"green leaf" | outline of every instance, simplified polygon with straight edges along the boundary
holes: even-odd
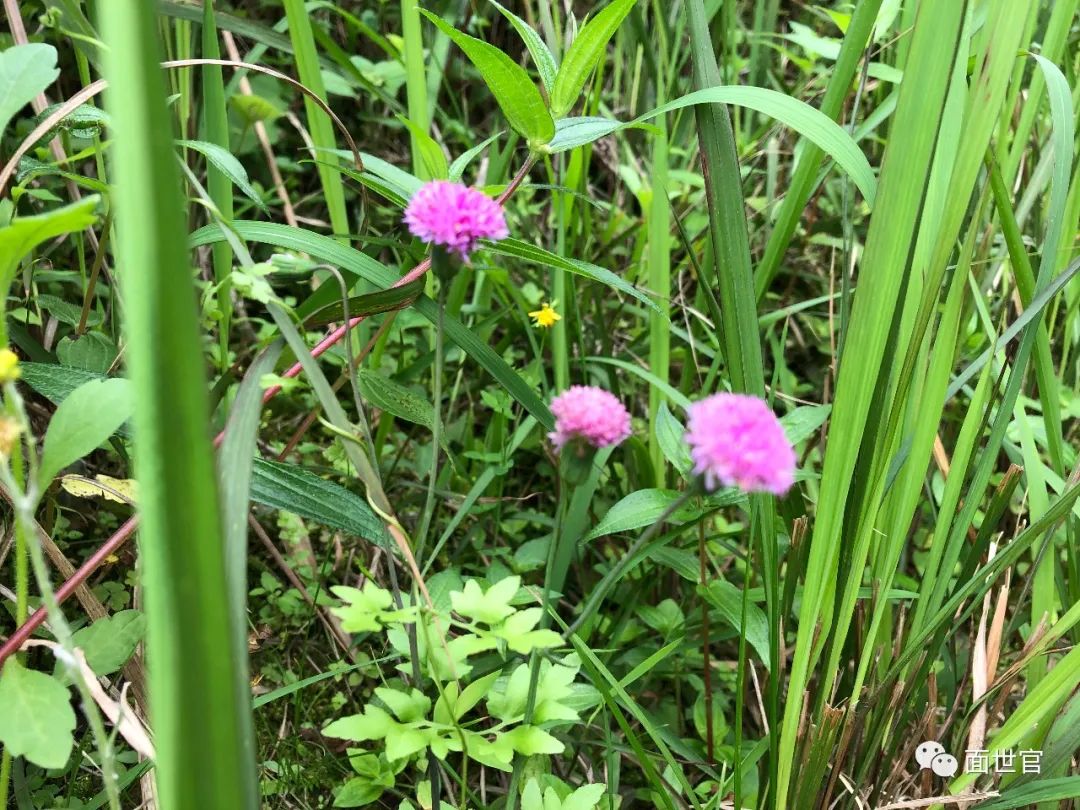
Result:
[[[39,306],[61,322],[73,326],[78,326],[81,316],[81,306],[62,299],[55,295],[39,294],[36,299]],[[87,325],[92,326],[100,324],[103,318],[98,312],[91,310],[88,314]]]
[[[498,132],[482,141],[457,157],[450,165],[448,171],[449,179],[454,182],[460,182],[463,173],[465,169],[472,160],[500,136],[503,132]]]
[[[541,37],[529,24],[494,0],[489,0],[512,25],[524,42],[531,56],[544,85],[550,96],[555,83],[558,68],[555,58]]]
[[[434,422],[434,409],[428,401],[396,382],[376,372],[362,368],[357,371],[359,388],[362,396],[375,407],[403,420],[432,429]]]
[[[242,239],[270,244],[303,252],[358,276],[381,288],[389,288],[399,277],[367,255],[342,245],[329,237],[280,224],[248,221],[233,222],[234,229]],[[447,338],[459,346],[487,371],[547,430],[554,429],[554,419],[550,410],[534,389],[497,354],[489,344],[463,325],[458,319],[443,315],[443,327]],[[189,236],[189,247],[195,247],[224,239],[220,227],[213,225],[198,230]],[[438,307],[432,299],[422,295],[415,302],[416,310],[434,324],[439,320]]]
[[[114,343],[105,335],[99,332],[89,332],[76,337],[64,337],[57,345],[56,352],[60,362],[67,366],[104,375],[117,357],[118,350]]]
[[[634,298],[643,303],[658,314],[663,314],[657,304],[647,295],[621,277],[606,269],[584,261],[563,257],[522,240],[510,238],[495,242],[486,242],[485,247],[493,253],[516,258],[569,272],[602,283]]]
[[[397,725],[389,713],[379,707],[368,704],[365,708],[363,714],[353,715],[333,721],[324,728],[322,733],[326,736],[360,742],[383,739],[392,727]]]
[[[422,128],[406,116],[398,114],[397,118],[409,131],[419,150],[419,156],[425,175],[432,180],[447,179],[449,175],[449,169],[446,157],[442,149],[434,139]]]
[[[1015,810],[1040,803],[1072,799],[1080,796],[1080,776],[1069,776],[1065,777],[1043,779],[1005,790],[1000,796],[988,802],[978,804],[978,810]]]
[[[646,488],[631,493],[613,505],[595,527],[583,538],[585,542],[610,534],[628,531],[651,525],[659,519],[671,504],[682,497],[682,493],[672,490],[652,488]],[[746,497],[735,491],[702,498],[704,508],[715,508],[737,503]],[[668,518],[674,523],[692,520],[702,514],[702,507],[690,501]]]
[[[104,100],[113,124],[112,200],[117,216],[116,265],[124,269],[122,290],[126,362],[134,398],[134,466],[139,488],[139,545],[142,580],[146,590],[148,688],[154,708],[156,794],[161,806],[181,810],[217,806],[248,810],[259,807],[250,683],[247,677],[246,616],[236,611],[229,595],[226,553],[209,427],[211,416],[202,330],[196,307],[194,277],[185,244],[185,215],[162,64],[158,7],[138,0],[112,0],[97,6],[109,90]]]
[[[537,780],[534,777],[529,779],[522,793],[521,803],[522,810],[545,810],[542,792]]]
[[[697,588],[701,595],[721,612],[727,622],[741,635],[745,636],[747,641],[757,653],[766,668],[771,669],[770,662],[768,621],[762,609],[752,602],[747,603],[746,626],[742,628],[742,603],[743,595],[740,589],[724,580],[717,579],[710,582],[706,589]]]
[[[75,137],[88,140],[100,135],[103,128],[109,125],[109,119],[107,114],[102,108],[87,104],[83,104],[63,116],[41,140],[46,142],[60,132],[65,132]],[[35,125],[39,124],[48,118],[61,108],[62,103],[56,103],[44,108],[35,118]]]
[[[483,592],[476,580],[467,581],[462,592],[452,593],[451,598],[454,611],[465,617],[492,625],[499,623],[515,611],[509,604],[516,595],[521,583],[520,577],[514,576],[503,579]]]
[[[26,362],[20,364],[21,380],[56,405],[60,404],[77,388],[87,382],[106,379],[103,375],[81,369],[71,368],[54,364]]]
[[[89,381],[75,389],[56,410],[46,433],[39,474],[39,482],[43,487],[48,485],[60,470],[93,451],[109,438],[133,414],[133,392],[128,381],[120,378]]]
[[[535,148],[549,142],[555,133],[554,122],[536,86],[522,68],[499,49],[485,42],[458,31],[438,16],[421,8],[423,14],[461,48],[480,73],[512,127],[527,139],[531,147]]]
[[[372,580],[367,580],[362,590],[347,586],[331,586],[331,592],[346,602],[345,606],[331,609],[331,612],[340,618],[343,630],[350,633],[377,632],[382,629],[380,622],[383,613],[391,609],[393,605],[393,599],[390,592],[376,585]]]
[[[251,185],[246,170],[237,158],[222,146],[211,142],[195,140],[178,140],[177,145],[201,153],[207,160],[211,164],[224,175],[262,211],[268,214],[269,210],[258,193]]]
[[[453,715],[455,720],[459,720],[469,711],[478,704],[480,700],[488,695],[493,685],[501,673],[497,670],[488,675],[473,681],[464,688],[453,704]]]
[[[486,702],[488,713],[494,717],[507,722],[511,722],[523,714],[526,704],[530,681],[529,664],[520,664],[511,674],[501,689],[490,692]]]
[[[414,303],[423,290],[423,279],[419,279],[408,284],[348,298],[348,318],[353,318],[403,309]],[[315,311],[303,321],[306,327],[322,326],[344,320],[346,313],[343,301],[339,300]]]
[[[401,725],[393,725],[387,732],[385,738],[387,758],[392,761],[406,758],[424,750],[429,745],[429,734],[419,729]]]
[[[464,735],[467,745],[470,758],[488,767],[510,773],[512,769],[510,765],[513,758],[514,750],[505,734],[494,735],[494,739],[490,740],[482,734],[474,731],[465,731]]]
[[[375,692],[376,696],[390,709],[401,723],[411,723],[425,718],[431,708],[431,700],[416,688],[411,689],[408,694],[388,687],[376,687]]]
[[[575,104],[587,78],[599,60],[616,30],[634,5],[637,0],[613,0],[578,32],[566,53],[554,82],[551,94],[552,114],[557,118],[563,117]]]
[[[565,151],[588,144],[624,128],[634,126],[633,123],[626,124],[617,120],[598,116],[562,117],[555,122],[555,135],[546,147],[549,152],[556,153]]]
[[[666,402],[662,401],[658,409],[655,430],[660,447],[666,459],[684,476],[688,476],[693,468],[693,463],[684,436],[686,431],[684,427],[671,412]]]
[[[25,668],[14,657],[7,661],[0,677],[0,704],[4,709],[0,714],[0,742],[11,755],[24,757],[32,763],[43,768],[61,768],[67,763],[74,740],[72,733],[76,723],[76,717],[71,707],[69,690],[56,679],[42,672]]]
[[[8,225],[0,228],[0,290],[5,296],[17,270],[19,261],[40,244],[55,237],[85,229],[97,221],[94,212],[100,198],[95,195],[86,197],[78,202],[38,215],[17,218]],[[0,345],[6,345],[6,329],[4,323],[6,319],[0,318]]]
[[[364,498],[335,483],[324,479],[301,467],[257,458],[254,463],[251,496],[254,501],[275,508],[293,512],[329,527],[341,530],[373,542],[381,542],[384,535],[384,527]]]
[[[600,802],[607,788],[606,784],[600,783],[586,785],[578,788],[562,801],[562,810],[593,810]]]
[[[19,110],[47,88],[59,75],[56,49],[50,45],[39,43],[30,43],[9,48],[0,53],[0,136],[2,136],[10,120]]]
[[[543,616],[543,608],[536,607],[517,611],[506,618],[498,627],[493,629],[494,635],[506,641],[511,650],[523,654],[529,654],[533,649],[557,647],[562,643],[561,636],[552,630],[534,630]]]
[[[800,134],[825,152],[849,175],[869,204],[873,205],[877,183],[873,170],[852,136],[833,120],[805,102],[771,89],[739,85],[709,87],[695,91],[658,107],[627,123],[612,120],[593,117],[561,119],[556,128],[556,134],[547,145],[546,150],[554,153],[577,147],[624,128],[639,125],[659,115],[689,106],[716,103],[746,107],[771,117]]]
[[[385,787],[375,783],[364,777],[355,777],[344,784],[335,797],[333,806],[342,808],[361,807],[374,803],[385,792]]]
[[[791,444],[796,445],[809,438],[825,423],[831,411],[831,405],[811,405],[798,407],[781,418],[780,421]]]
[[[259,122],[264,122],[279,117],[282,113],[276,106],[266,99],[256,95],[247,95],[235,94],[230,98],[230,102],[239,113],[249,126]]]
[[[566,747],[560,741],[545,731],[535,726],[522,725],[500,735],[505,737],[515,751],[525,756],[531,756],[543,754],[561,754]]]
[[[97,676],[104,676],[117,671],[127,662],[142,639],[145,631],[145,617],[139,610],[125,610],[98,620],[76,632],[73,636],[73,643],[83,651],[88,665]]]

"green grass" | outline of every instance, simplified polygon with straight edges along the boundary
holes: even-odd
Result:
[[[823,3],[616,0],[606,3],[313,2],[5,0],[0,45],[0,274],[7,295],[2,333],[19,358],[21,377],[2,377],[0,561],[0,661],[0,696],[53,718],[38,731],[0,710],[0,807],[139,807],[153,776],[158,807],[615,808],[798,810],[930,806],[964,790],[988,810],[1080,808],[1080,534],[1077,87],[1080,27],[1077,0]],[[688,403],[722,390],[763,396],[781,418],[799,458],[797,483],[786,496],[700,491],[683,438]],[[512,239],[480,247],[466,264],[435,255],[402,225],[402,208],[424,181],[451,176],[501,199]],[[629,440],[581,458],[553,451],[551,397],[580,383],[610,389],[634,417]],[[140,763],[125,727],[57,662],[80,646],[111,699],[126,693],[153,733],[156,761]],[[1041,774],[963,772],[966,749],[1043,752]],[[961,762],[953,779],[918,770],[914,747],[936,739]],[[137,480],[136,506],[101,498],[94,476]],[[40,93],[69,106],[32,137]],[[64,586],[45,558],[77,568],[104,546],[108,553]],[[562,320],[545,329],[527,315],[552,301]],[[232,50],[259,69],[209,64]],[[59,642],[57,656],[24,640]]]

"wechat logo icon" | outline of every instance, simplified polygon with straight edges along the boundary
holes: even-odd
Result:
[[[946,778],[954,776],[958,772],[959,764],[955,757],[947,753],[942,745],[935,741],[925,741],[916,748],[915,758],[921,770],[930,770],[939,777]]]

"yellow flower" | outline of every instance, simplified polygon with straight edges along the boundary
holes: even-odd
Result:
[[[0,418],[0,458],[8,458],[17,441],[21,432],[19,424],[14,420],[5,416]]]
[[[16,354],[8,348],[0,349],[0,383],[12,382],[20,377],[20,370],[18,366],[18,358]]]
[[[549,328],[555,325],[557,321],[561,320],[561,315],[558,314],[553,307],[556,302],[544,302],[539,310],[528,313],[528,316],[534,320],[537,327]]]

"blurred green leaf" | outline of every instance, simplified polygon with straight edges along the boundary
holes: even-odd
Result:
[[[46,89],[59,75],[56,49],[51,45],[40,43],[29,43],[8,48],[0,53],[0,136],[2,136],[10,120],[18,111]]]
[[[88,665],[95,675],[102,676],[111,674],[117,671],[128,661],[143,638],[145,631],[145,616],[138,610],[124,610],[107,617],[97,620],[73,634],[73,642],[84,654]]]

